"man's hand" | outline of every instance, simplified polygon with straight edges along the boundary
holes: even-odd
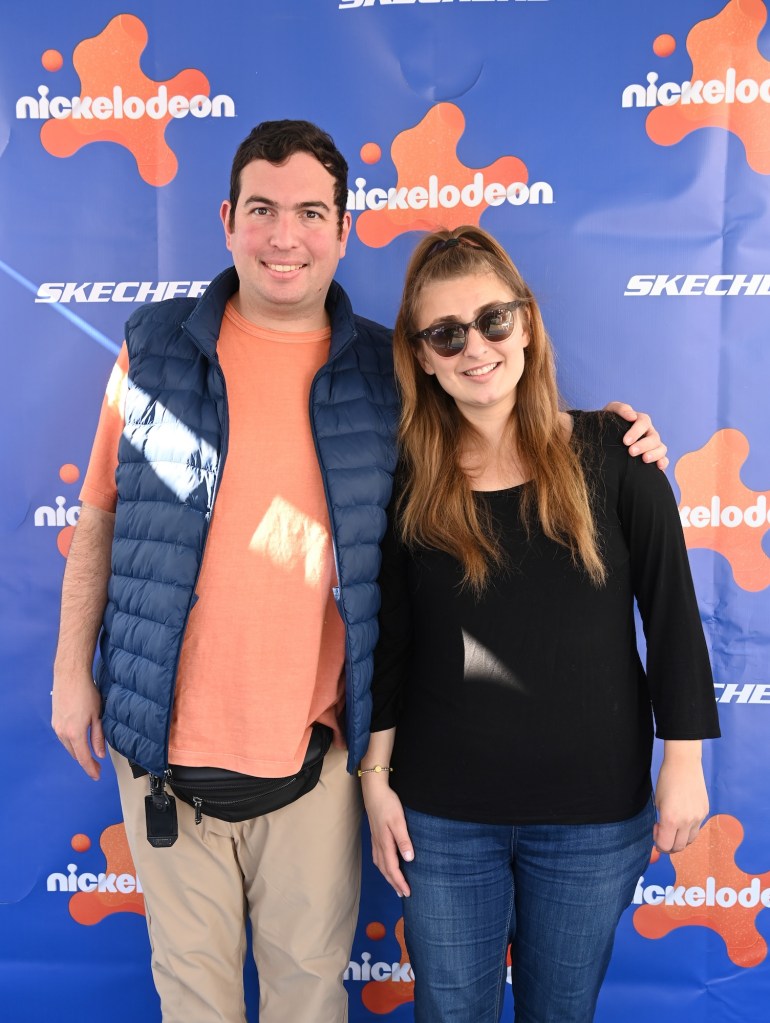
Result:
[[[101,766],[92,754],[92,750],[100,760],[105,757],[106,749],[100,714],[101,708],[100,695],[89,673],[78,676],[67,676],[55,675],[52,708],[52,727],[67,751],[80,765],[87,775],[96,781],[100,778]]]
[[[667,447],[662,441],[659,434],[652,423],[650,416],[646,413],[637,413],[629,404],[618,402],[612,402],[605,406],[605,410],[615,413],[633,424],[623,438],[624,443],[629,447],[629,454],[634,457],[641,455],[644,462],[655,462],[660,470],[665,470],[669,464],[669,460],[666,456]]]
[[[91,673],[96,643],[106,603],[115,515],[93,506],[83,505],[71,544],[64,575],[59,636],[54,671],[52,727],[67,751],[80,765],[87,775],[95,780],[100,777],[101,766],[92,754],[101,759],[105,757],[105,743],[102,725],[100,696]]]

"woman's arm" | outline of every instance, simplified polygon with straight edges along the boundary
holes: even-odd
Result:
[[[653,839],[658,849],[664,852],[679,852],[694,840],[709,810],[709,801],[702,766],[701,756],[702,742],[698,740],[664,740],[664,757],[658,776],[655,795],[658,818],[653,830]]]
[[[390,761],[395,735],[395,727],[386,730],[372,733],[367,753],[361,763],[360,767],[363,798],[371,830],[373,861],[399,896],[409,896],[410,889],[400,869],[399,854],[407,861],[412,860],[414,855],[406,824],[402,805],[397,795],[390,787]]]
[[[401,706],[404,681],[407,676],[411,656],[412,610],[409,582],[409,555],[399,540],[395,526],[395,510],[398,482],[388,512],[387,528],[381,544],[382,561],[378,579],[381,601],[378,619],[379,637],[374,654],[371,732],[368,750],[359,766],[363,795],[372,835],[373,861],[399,895],[409,895],[410,891],[399,865],[399,850],[404,859],[413,859],[413,853],[400,800],[390,786],[391,757]],[[370,770],[378,766],[385,770]]]
[[[646,667],[647,683],[655,717],[656,735],[664,741],[664,756],[657,782],[655,796],[658,818],[653,837],[658,848],[666,852],[678,852],[695,839],[709,806],[701,759],[702,739],[720,736],[711,669],[676,500],[665,476],[639,460],[624,459],[618,510],[630,555],[633,587],[644,628],[647,648]]]

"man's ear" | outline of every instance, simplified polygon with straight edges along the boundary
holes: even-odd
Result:
[[[228,250],[232,250],[231,241],[231,236],[230,217],[231,205],[228,200],[223,200],[220,210],[220,218],[222,222],[225,234],[226,246]]]
[[[345,257],[346,252],[346,248],[352,225],[352,218],[350,213],[346,212],[343,217],[340,229],[340,245],[339,258]]]

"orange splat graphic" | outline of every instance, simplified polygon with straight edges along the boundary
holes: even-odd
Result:
[[[398,134],[391,145],[391,155],[398,172],[397,188],[426,187],[430,176],[435,174],[441,186],[451,184],[460,189],[471,184],[480,169],[486,179],[507,185],[517,182],[527,184],[529,170],[519,158],[506,156],[483,168],[468,168],[457,157],[456,146],[465,129],[465,119],[461,110],[452,103],[440,103],[433,107],[417,125]],[[483,201],[472,207],[460,203],[452,208],[392,209],[365,210],[358,215],[356,230],[361,241],[371,247],[383,247],[399,235],[411,231],[431,231],[441,228],[452,229],[464,224],[478,225],[481,215],[489,205]]]
[[[57,547],[60,553],[64,558],[68,557],[69,552],[74,533],[74,526],[69,525],[62,528],[57,535]]]
[[[210,89],[207,77],[200,70],[186,69],[168,81],[155,81],[147,77],[141,69],[139,60],[149,38],[144,22],[132,15],[122,14],[113,18],[100,34],[79,43],[73,53],[73,63],[81,81],[81,97],[105,97],[112,99],[116,86],[122,91],[123,98],[137,97],[144,102],[157,95],[160,86],[166,86],[169,96],[183,96],[189,99],[199,95],[208,97]],[[41,143],[52,156],[69,157],[85,145],[95,142],[112,142],[123,146],[133,154],[141,177],[150,185],[163,186],[174,178],[178,165],[176,157],[165,141],[165,129],[172,117],[168,112],[156,119],[147,115],[135,119],[111,116],[103,120],[67,117],[45,121],[41,129]]]
[[[62,481],[69,484],[76,482],[80,476],[80,472],[79,467],[71,463],[64,463],[59,470],[59,476]]]
[[[738,966],[753,967],[762,962],[767,955],[767,944],[756,928],[756,916],[764,907],[760,900],[756,906],[744,906],[738,902],[733,906],[643,905],[634,912],[633,922],[638,934],[656,940],[683,926],[704,926],[723,937],[730,960]],[[762,890],[770,886],[770,871],[760,875],[748,875],[735,864],[735,852],[743,840],[744,830],[740,822],[730,815],[716,815],[705,824],[696,842],[681,852],[672,854],[670,858],[676,872],[674,886],[695,887],[706,890],[708,878],[713,878],[716,890],[727,887],[737,892],[749,887],[755,877]]]
[[[726,80],[728,69],[735,68],[736,82],[751,78],[759,84],[770,77],[770,63],[759,52],[757,40],[767,18],[766,6],[762,0],[730,0],[720,13],[693,26],[687,37],[687,49],[693,64],[692,81]],[[770,105],[759,98],[751,102],[682,103],[654,108],[647,117],[646,128],[650,139],[661,145],[672,145],[691,132],[704,127],[720,127],[732,132],[743,141],[749,166],[758,173],[770,175]]]
[[[125,893],[118,891],[96,891],[78,892],[72,895],[69,904],[70,914],[76,922],[85,925],[97,924],[111,914],[121,912],[131,912],[144,915],[144,900],[142,894],[136,891]],[[100,846],[105,855],[106,862],[105,873],[111,886],[115,879],[124,874],[135,875],[135,869],[126,838],[124,824],[120,823],[105,828],[100,840]]]
[[[770,560],[762,548],[762,540],[770,525],[767,520],[767,508],[770,503],[770,491],[759,492],[748,488],[740,481],[740,470],[749,453],[749,442],[742,432],[734,429],[724,429],[714,434],[705,446],[682,457],[677,464],[674,474],[681,489],[680,509],[690,520],[684,519],[686,543],[689,549],[708,548],[721,554],[730,562],[736,583],[746,591],[756,592],[770,585]],[[722,521],[731,515],[739,517],[743,520],[733,526]],[[698,513],[709,524],[698,526],[693,524]]]
[[[361,996],[364,1007],[371,1012],[380,1015],[390,1013],[400,1006],[414,1000],[414,982],[402,980],[396,982],[388,980],[379,982],[375,981],[368,981],[363,987]],[[404,924],[403,917],[398,920],[394,928],[394,934],[399,945],[401,954],[399,965],[404,966],[409,960],[404,937]]]
[[[91,846],[91,840],[87,835],[80,833],[73,835],[71,841],[71,845],[74,851],[79,852],[85,852],[89,850]]]

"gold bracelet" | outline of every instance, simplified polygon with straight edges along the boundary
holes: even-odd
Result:
[[[357,772],[359,778],[367,773],[392,773],[393,768],[388,765],[380,765],[378,764],[370,768],[362,769],[359,768]]]

